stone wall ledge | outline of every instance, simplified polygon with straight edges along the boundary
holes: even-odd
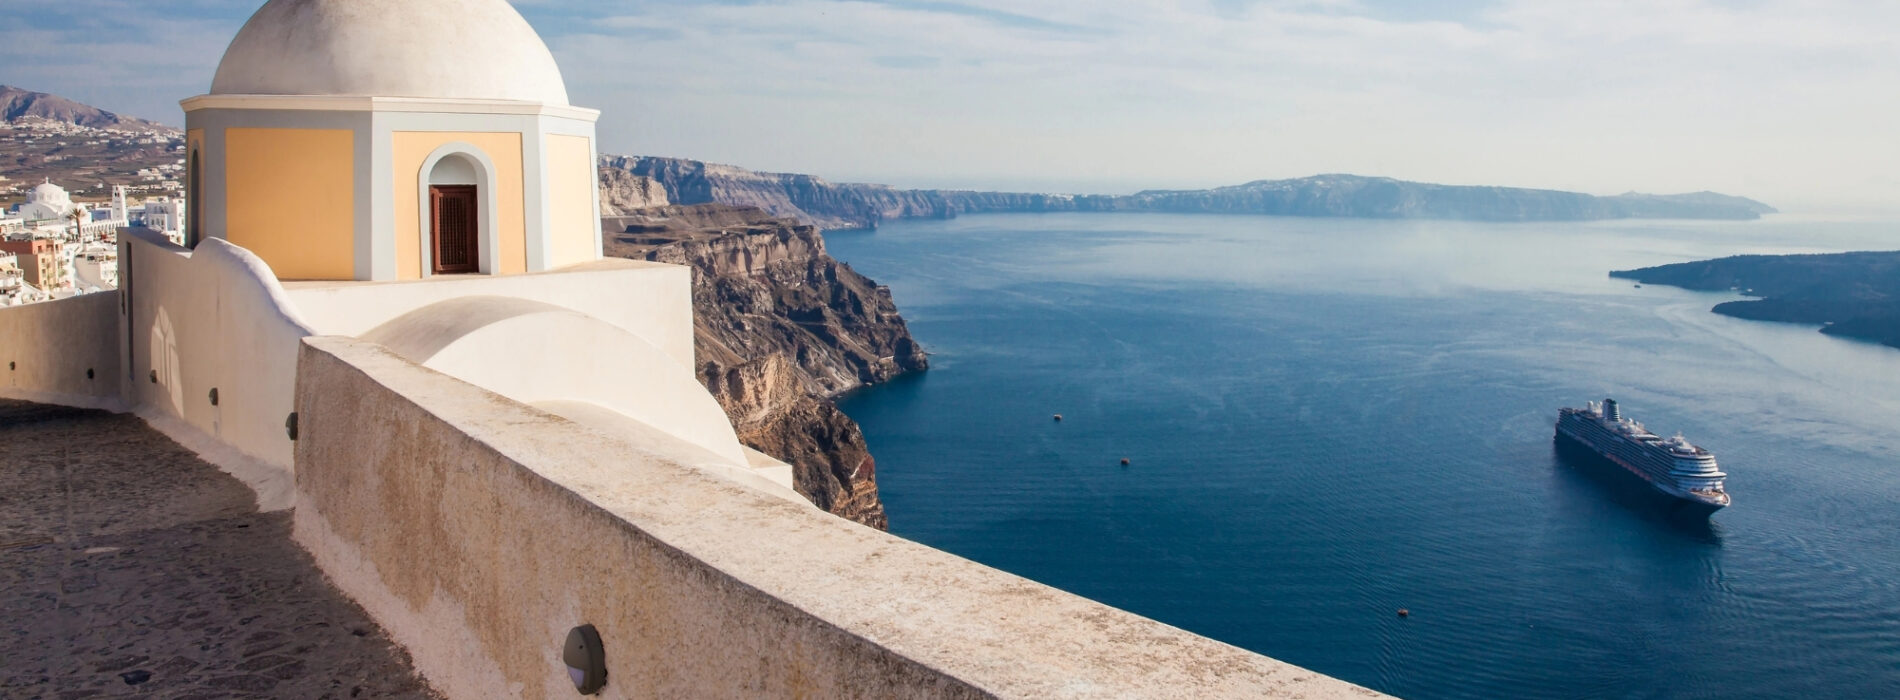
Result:
[[[591,622],[602,634],[610,675],[601,697],[1302,697],[1380,697],[1372,691],[1208,639],[767,495],[692,468],[690,451],[623,441],[407,362],[370,342],[321,336],[305,339],[299,353],[296,534],[328,574],[410,649],[419,670],[449,697],[576,697],[558,653],[568,628]]]

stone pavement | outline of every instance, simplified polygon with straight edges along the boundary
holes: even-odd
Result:
[[[250,489],[150,428],[134,416],[0,400],[0,699],[55,699],[130,696],[174,698],[437,698],[414,673],[408,657],[363,611],[327,582],[308,555],[290,539],[290,512],[258,513]]]

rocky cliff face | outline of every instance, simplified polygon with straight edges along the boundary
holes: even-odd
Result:
[[[1353,175],[1325,175],[1288,180],[1264,180],[1231,187],[1183,191],[1146,191],[1130,195],[1082,195],[898,189],[876,184],[835,184],[809,175],[757,172],[730,166],[667,158],[621,156],[604,158],[604,167],[657,181],[677,204],[718,203],[757,207],[774,215],[832,228],[874,228],[883,221],[906,218],[946,218],[969,212],[1147,211],[1381,218],[1425,218],[1500,221],[1565,221],[1625,218],[1753,219],[1776,210],[1758,201],[1707,192],[1676,195],[1625,194],[1606,198],[1571,192],[1499,187],[1450,186]]]
[[[653,179],[632,174],[624,170],[601,168],[599,173],[601,186],[601,209],[603,217],[619,216],[630,211],[644,208],[665,206],[669,204],[665,188]]]
[[[908,218],[948,218],[965,212],[1038,211],[1061,211],[1074,209],[1073,196],[1059,195],[901,190],[882,185],[847,183],[839,185],[811,175],[758,172],[732,166],[680,159],[632,156],[603,156],[603,172],[618,172],[658,182],[672,202],[680,204],[714,203],[757,208],[777,217],[789,218],[825,228],[875,228],[881,221]]]
[[[795,488],[822,509],[882,529],[888,522],[877,494],[875,463],[857,425],[835,407],[829,396],[927,367],[927,358],[912,338],[888,290],[827,255],[818,229],[750,208],[704,205],[662,207],[627,212],[609,222],[624,231],[606,233],[608,254],[693,266],[698,376],[727,410],[743,443],[794,465]]]

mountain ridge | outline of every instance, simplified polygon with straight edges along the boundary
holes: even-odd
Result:
[[[754,171],[735,166],[676,158],[604,155],[601,166],[656,182],[676,204],[714,203],[758,207],[774,215],[795,218],[820,227],[874,229],[884,221],[909,218],[949,218],[970,213],[1092,211],[1142,211],[1368,218],[1400,218],[1496,221],[1579,221],[1626,218],[1669,218],[1750,220],[1778,210],[1757,200],[1706,191],[1666,195],[1634,193],[1606,196],[1542,189],[1434,184],[1347,174],[1325,174],[1293,179],[1263,180],[1202,190],[1145,190],[1127,196],[898,188],[870,183],[833,183],[809,174]]]
[[[0,121],[11,123],[29,119],[37,119],[91,128],[178,133],[178,129],[147,120],[124,116],[57,95],[29,90],[7,85],[0,85]]]

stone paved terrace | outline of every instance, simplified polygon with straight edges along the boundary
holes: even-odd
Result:
[[[408,655],[321,574],[310,557],[290,539],[290,512],[259,513],[250,489],[128,415],[0,400],[0,698],[80,698],[130,696],[174,698],[438,698],[413,672]]]

